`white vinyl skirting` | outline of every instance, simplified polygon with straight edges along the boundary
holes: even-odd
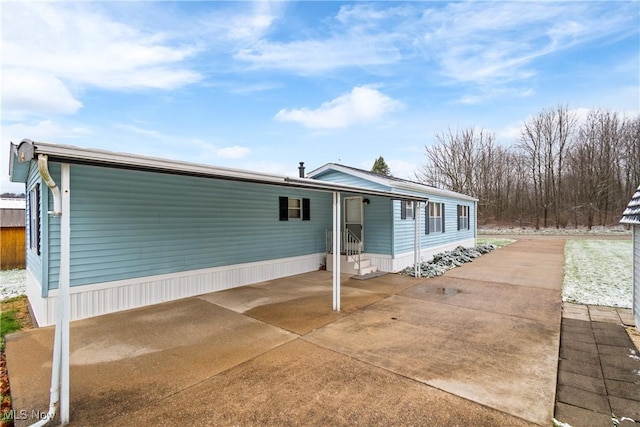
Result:
[[[205,269],[137,278],[82,286],[70,287],[71,309],[70,320],[76,320],[198,295],[318,270],[325,262],[326,253],[318,253],[309,255]],[[42,298],[40,284],[32,275],[27,273],[27,295],[39,326],[54,325],[58,290],[51,290],[48,297]]]

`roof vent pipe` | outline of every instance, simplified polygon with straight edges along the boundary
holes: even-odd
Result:
[[[53,212],[49,212],[56,216],[61,216],[61,194],[59,188],[51,176],[48,169],[48,156],[43,154],[39,154],[38,159],[38,168],[41,176],[47,185],[50,189],[53,195]]]
[[[305,176],[305,171],[304,162],[299,162],[299,166],[298,168],[299,172],[299,176],[300,178],[304,178]]]

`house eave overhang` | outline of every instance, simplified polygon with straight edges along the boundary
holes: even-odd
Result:
[[[26,183],[29,174],[30,164],[29,162],[19,162],[18,154],[17,145],[10,143],[9,162],[8,168],[9,172],[9,179],[11,182],[22,183]]]
[[[461,199],[477,203],[478,199],[461,193],[437,188],[418,183],[399,181],[388,179],[382,176],[372,176],[372,174],[366,174],[350,168],[334,163],[328,163],[308,173],[308,177],[317,177],[330,170],[334,170],[348,174],[389,188],[407,191],[414,195],[420,194],[424,197],[432,196],[436,195]],[[409,196],[408,192],[406,195]]]
[[[448,197],[453,197],[459,199],[467,200],[473,202],[477,202],[479,199],[471,196],[449,190],[445,190],[434,187],[428,187],[421,184],[416,183],[404,182],[397,182],[392,186],[399,189],[403,189],[415,192],[419,192],[430,195],[436,195]]]
[[[349,168],[347,168],[341,165],[333,163],[329,163],[308,173],[308,176],[312,178],[330,170],[334,170],[338,171],[361,178],[368,181],[387,187],[391,187],[389,180],[382,177],[383,176],[377,177],[367,174],[360,173],[356,170]]]
[[[296,178],[215,166],[123,153],[114,152],[103,150],[82,148],[73,146],[23,140],[17,147],[16,156],[17,161],[23,164],[35,159],[40,154],[47,154],[49,162],[55,162],[114,168],[216,179],[247,182],[328,192],[336,191],[357,194],[418,201],[427,201],[428,197],[420,196],[403,195],[387,191],[373,190],[361,187],[338,184],[306,178]],[[20,152],[28,154],[20,159]]]

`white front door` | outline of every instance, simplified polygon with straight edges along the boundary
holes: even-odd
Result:
[[[362,242],[364,242],[363,217],[362,202],[362,197],[346,197],[344,200],[344,229],[350,231]]]

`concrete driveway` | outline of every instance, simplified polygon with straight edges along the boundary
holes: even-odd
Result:
[[[71,326],[71,425],[382,425],[507,425],[511,426],[550,425],[553,415],[560,331],[563,240],[521,240],[435,279],[415,279],[392,274],[363,281],[342,278],[342,312],[331,311],[331,273],[321,271],[75,322]],[[27,415],[15,421],[17,426],[32,424],[34,411],[47,411],[53,328],[44,328],[10,335],[7,341],[7,360],[15,410]]]

